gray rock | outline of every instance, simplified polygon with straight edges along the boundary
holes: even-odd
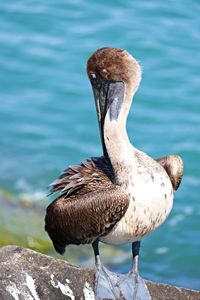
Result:
[[[78,299],[94,299],[94,271],[90,269],[69,264],[65,261],[57,259],[38,253],[34,251],[16,246],[7,246],[0,249],[0,300],[47,300]],[[154,299],[185,300],[200,299],[200,292],[166,285],[147,282],[151,294]]]
[[[36,252],[31,250],[15,246],[7,246],[0,249],[0,299],[10,300],[13,299],[41,300],[76,299],[84,299],[88,297],[87,299],[94,299],[93,289],[94,275],[93,271],[89,269],[71,265],[64,261],[53,258]]]

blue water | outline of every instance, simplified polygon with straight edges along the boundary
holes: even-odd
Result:
[[[143,68],[143,79],[130,113],[128,123],[128,133],[135,146],[154,157],[175,153],[183,157],[185,165],[185,172],[183,182],[176,196],[173,210],[167,222],[154,233],[144,240],[142,249],[140,267],[142,274],[147,278],[193,288],[200,288],[200,208],[199,204],[200,184],[200,32],[200,4],[199,0],[165,1],[154,0],[132,1],[113,0],[109,1],[76,0],[72,1],[10,0],[0,2],[0,164],[0,187],[19,194],[28,193],[33,201],[45,194],[47,185],[69,164],[76,164],[88,157],[100,155],[101,149],[95,109],[91,88],[86,75],[85,66],[88,56],[98,48],[105,46],[120,47],[126,49],[139,60]],[[114,268],[125,272],[130,263],[125,260]],[[129,248],[125,246],[125,255]]]

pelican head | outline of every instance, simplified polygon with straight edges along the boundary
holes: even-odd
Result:
[[[126,51],[121,49],[106,47],[107,48],[102,48],[93,53],[88,60],[87,65],[87,73],[91,83],[93,90],[96,106],[102,142],[104,145],[103,131],[105,118],[108,113],[110,121],[116,121],[121,120],[121,123],[125,124],[132,100],[132,98],[136,91],[140,83],[141,77],[141,69],[137,61]]]
[[[126,51],[118,48],[105,47],[98,50],[93,53],[89,58],[87,64],[87,72],[93,86],[93,79],[95,78],[107,81],[116,82],[123,82],[127,88],[131,89],[132,93],[136,91],[139,85],[141,78],[141,70],[139,65],[135,58]]]

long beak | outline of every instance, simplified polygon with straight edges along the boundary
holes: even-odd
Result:
[[[124,82],[120,81],[116,81],[104,80],[101,79],[96,77],[95,74],[91,74],[90,79],[93,90],[96,107],[99,126],[104,155],[106,155],[106,150],[105,146],[103,130],[105,117],[108,112],[109,112],[109,116],[111,121],[113,120],[117,120],[118,117],[120,112],[121,107],[124,97],[125,87]]]

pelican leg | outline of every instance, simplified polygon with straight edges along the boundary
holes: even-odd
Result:
[[[138,265],[140,246],[140,241],[138,241],[133,243],[132,244],[133,263],[133,265],[132,269],[130,273],[130,274],[133,280],[134,289],[133,294],[133,299],[141,299],[150,300],[151,298],[150,294],[148,290],[144,280],[140,277],[138,270]]]
[[[96,299],[119,299],[116,294],[114,288],[112,281],[113,281],[112,276],[113,275],[115,275],[115,273],[113,273],[106,269],[102,264],[100,259],[99,250],[99,243],[97,239],[92,245],[94,251],[95,257],[95,264],[96,268],[95,273],[95,293]]]

